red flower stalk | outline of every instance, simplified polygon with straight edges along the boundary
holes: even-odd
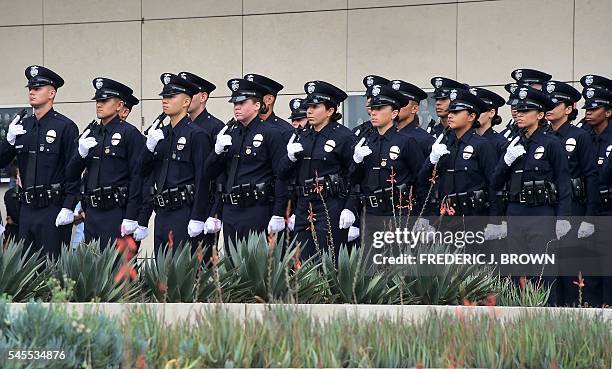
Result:
[[[146,358],[144,354],[142,353],[138,355],[136,362],[136,369],[147,369]]]
[[[519,276],[519,285],[521,289],[521,290],[525,290],[526,284],[526,278],[525,276],[521,276],[520,278]]]
[[[394,169],[395,168],[391,167],[391,171],[389,177],[386,181],[390,183],[392,187],[397,181],[396,178],[396,174]]]
[[[127,263],[122,265],[117,273],[114,278],[115,282],[115,283],[119,283],[124,280],[126,281],[135,280],[138,276],[137,272],[134,267],[130,264]]]
[[[585,286],[584,280],[581,272],[579,272],[578,279],[577,281],[573,281],[573,284],[577,285],[580,289],[584,288]]]
[[[436,183],[437,177],[437,170],[435,167],[432,172],[432,175],[430,179],[429,180],[429,181],[432,185]]]
[[[490,307],[495,306],[496,306],[496,295],[492,293],[489,293],[485,301],[485,305]]]
[[[473,307],[477,306],[477,303],[475,302],[470,302],[468,299],[464,298],[463,303],[464,306],[468,306]]]
[[[173,232],[171,229],[168,233],[168,242],[167,244],[169,249],[172,249],[174,245],[174,241]]]
[[[198,263],[201,265],[204,258],[203,251],[202,242],[201,240],[198,242],[198,246],[196,251]]]
[[[311,202],[310,201],[307,217],[307,219],[310,224],[310,226],[306,229],[309,230],[310,230],[316,220],[316,215],[313,211],[313,207]]]

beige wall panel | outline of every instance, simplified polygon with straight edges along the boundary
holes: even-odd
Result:
[[[162,86],[159,77],[163,72],[173,72],[188,71],[199,75],[213,82],[217,87],[216,93],[225,93],[229,92],[226,85],[228,79],[241,75],[242,71],[241,36],[241,17],[224,17],[218,18],[154,21],[146,22],[143,26],[143,66],[142,70],[143,80],[143,96],[148,99],[157,99]]]
[[[349,9],[354,8],[368,8],[372,7],[399,6],[415,6],[429,4],[433,4],[454,2],[453,0],[449,1],[450,0],[379,0],[375,1],[367,0],[348,0],[348,5]]]
[[[21,0],[17,1],[3,0],[0,3],[0,26],[15,25],[42,24],[42,18],[43,10],[42,6],[43,2],[42,0]]]
[[[574,80],[579,80],[583,75],[590,74],[597,74],[606,76],[612,79],[612,48],[609,47],[609,41],[607,37],[612,34],[612,24],[610,21],[612,14],[612,1],[608,0],[576,0],[575,39],[575,49]]]
[[[511,81],[510,72],[520,67],[540,69],[549,73],[556,79],[567,80],[572,78],[572,22],[573,0],[544,0],[540,1],[524,0],[505,1],[458,4],[459,11],[457,63],[458,79],[469,84],[503,84]],[[515,21],[521,19],[520,24]]]
[[[240,15],[242,11],[242,0],[173,0],[171,3],[166,0],[143,0],[142,7],[143,17],[146,19],[157,19],[180,18],[217,16],[232,15]]]
[[[46,0],[44,3],[44,23],[73,23],[103,21],[114,21],[137,20],[141,18],[141,0],[106,0],[102,1],[98,0]],[[145,3],[149,0],[144,0]]]
[[[455,76],[455,37],[456,5],[436,5],[398,8],[359,10],[349,11],[348,40],[348,90],[353,91],[364,91],[362,80],[366,74],[377,74],[391,78],[400,78],[423,87],[430,86],[430,78],[436,75],[446,75],[451,77]]]
[[[10,52],[3,55],[6,57],[0,57],[0,70],[2,70],[0,94],[0,105],[6,105],[27,104],[27,90],[25,87],[27,80],[24,74],[25,68],[31,64],[43,64],[42,31],[42,26],[28,26],[24,27],[0,27],[0,45],[10,45],[12,46],[4,51]]]
[[[244,5],[243,14],[250,14],[273,13],[304,11],[331,10],[340,9],[346,9],[347,4],[346,0],[313,0],[309,1],[297,0],[244,0]]]
[[[54,104],[54,109],[69,118],[76,123],[81,133],[87,125],[94,119],[96,119],[96,113],[95,102],[91,101],[92,102],[72,103],[58,103]]]
[[[346,63],[346,11],[332,11],[316,13],[249,16],[244,18],[244,73],[256,73],[266,75],[276,80],[285,86],[281,93],[303,93],[303,86],[306,81],[317,79],[329,82],[341,88],[345,89]],[[268,48],[261,48],[264,34],[267,38]]]
[[[72,102],[89,100],[93,96],[94,90],[92,80],[97,77],[108,77],[119,81],[134,89],[136,96],[140,96],[140,22],[124,22],[120,23],[105,23],[45,26],[45,63],[64,78],[66,82],[65,86],[61,88],[58,97],[58,102]]]

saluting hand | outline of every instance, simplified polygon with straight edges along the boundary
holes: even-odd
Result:
[[[354,149],[353,159],[355,163],[359,164],[363,162],[364,158],[372,153],[372,151],[368,146],[364,146],[364,144],[366,139],[364,136],[357,144]]]
[[[232,144],[232,137],[224,132],[228,131],[227,130],[228,128],[227,124],[217,135],[215,145],[215,152],[218,156],[219,155],[225,151],[226,151],[226,147],[233,145]]]
[[[438,163],[441,157],[447,154],[451,154],[446,145],[440,142],[444,138],[444,134],[440,134],[432,146],[429,158],[431,163],[435,165],[436,164]]]
[[[507,148],[504,156],[504,160],[507,165],[511,166],[514,161],[526,153],[524,146],[518,143],[520,136],[516,136],[511,142]]]
[[[78,147],[78,151],[81,157],[83,158],[87,157],[88,154],[90,149],[94,147],[98,144],[97,140],[93,137],[87,137],[90,133],[90,129],[86,129],[81,136],[78,141],[79,145]]]
[[[14,147],[17,136],[27,133],[27,132],[28,131],[24,130],[23,125],[19,124],[18,123],[21,118],[18,115],[9,125],[6,136],[8,144],[9,143],[12,147],[13,145]]]
[[[303,148],[302,144],[298,142],[294,142],[296,138],[297,137],[295,133],[293,133],[287,145],[287,153],[288,157],[292,162],[296,162],[297,160],[296,154],[303,152]]]
[[[147,136],[146,146],[149,151],[153,153],[157,145],[164,137],[163,131],[161,129],[157,128],[158,129],[150,129]]]

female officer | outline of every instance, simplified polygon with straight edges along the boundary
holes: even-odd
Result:
[[[340,244],[347,242],[348,229],[355,221],[354,211],[345,208],[348,196],[348,170],[351,162],[352,150],[356,136],[347,128],[337,122],[341,117],[337,106],[348,97],[342,90],[324,81],[312,81],[305,84],[308,125],[299,135],[292,136],[287,147],[287,154],[280,163],[279,178],[286,180],[295,178],[297,198],[295,224],[296,241],[301,245],[301,258],[308,258],[320,250],[333,245],[337,250]]]
[[[423,154],[415,139],[400,133],[393,127],[398,118],[400,109],[409,103],[409,98],[389,86],[374,85],[372,91],[372,97],[369,104],[371,111],[371,121],[374,131],[369,137],[361,139],[354,148],[353,161],[350,171],[352,184],[359,184],[361,199],[366,209],[366,214],[393,216],[409,215],[408,209],[412,207],[411,200],[417,197],[416,183],[418,172],[423,161]]]
[[[560,141],[546,131],[545,112],[554,109],[554,104],[547,95],[542,92],[523,85],[517,92],[518,101],[516,105],[518,127],[524,130],[525,134],[514,138],[507,147],[505,153],[496,166],[494,176],[494,187],[499,190],[507,183],[509,204],[507,208],[508,224],[508,252],[513,253],[540,253],[546,250],[548,242],[555,238],[559,239],[568,233],[571,226],[567,219],[571,210],[571,191],[567,157]],[[542,264],[523,267],[520,271],[510,270],[511,274],[536,275],[542,274]],[[556,296],[552,291],[549,300],[552,304],[556,302]],[[551,267],[547,267],[543,273],[550,275]],[[552,283],[552,278],[545,278],[545,283]],[[524,216],[539,216],[536,219]]]
[[[473,94],[481,99],[487,106],[486,110],[478,117],[479,127],[475,130],[481,136],[488,139],[495,147],[497,153],[496,164],[502,154],[507,144],[507,140],[493,129],[493,126],[500,124],[502,120],[498,113],[499,108],[505,105],[505,99],[492,91],[482,88],[470,88],[469,91]]]
[[[448,126],[450,130],[450,151],[446,144],[441,142],[445,135],[440,135],[433,145],[429,158],[422,167],[420,174],[421,181],[425,183],[437,173],[439,180],[441,207],[450,209],[452,214],[456,215],[477,216],[485,216],[489,214],[491,208],[496,208],[495,193],[491,188],[492,180],[491,175],[495,166],[495,150],[490,142],[477,134],[474,129],[478,126],[478,116],[487,109],[487,105],[479,98],[466,90],[452,89],[449,94],[450,101],[448,119]]]

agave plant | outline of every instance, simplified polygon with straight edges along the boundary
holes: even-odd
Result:
[[[335,266],[331,256],[327,253],[323,253],[323,269],[324,275],[329,285],[331,296],[331,302],[340,303],[374,304],[395,303],[399,300],[399,289],[398,285],[391,282],[391,273],[382,270],[373,272],[366,270],[363,260],[365,247],[355,248],[350,251],[344,246],[341,246],[338,256],[337,269]]]
[[[497,303],[502,306],[546,306],[551,291],[552,285],[548,285],[540,282],[524,278],[521,283],[517,284],[509,277],[498,277],[495,281],[495,291],[497,295]]]
[[[274,245],[285,245],[282,235],[275,244],[269,245],[265,234],[251,233],[247,240],[239,242],[235,245],[230,242],[228,259],[230,263],[235,269],[234,273],[235,279],[231,286],[232,292],[231,296],[232,302],[276,302],[280,301],[310,303],[323,301],[323,295],[322,288],[325,284],[318,271],[318,265],[313,257],[301,263],[296,256],[298,248],[293,241],[285,250],[280,246]]]
[[[77,302],[103,301],[105,302],[132,301],[140,294],[140,287],[138,283],[122,280],[117,282],[115,278],[122,267],[121,257],[116,248],[111,246],[101,249],[98,241],[82,245],[75,249],[69,248],[64,249],[60,258],[55,262],[47,260],[47,268],[52,268],[54,277],[59,280],[62,286],[68,285],[68,279],[74,282],[72,301]]]
[[[26,301],[36,296],[43,287],[45,278],[42,271],[45,261],[40,257],[41,251],[31,252],[29,248],[25,249],[23,242],[16,242],[10,241],[9,243],[0,248],[0,294],[5,294],[11,297],[14,302]]]

